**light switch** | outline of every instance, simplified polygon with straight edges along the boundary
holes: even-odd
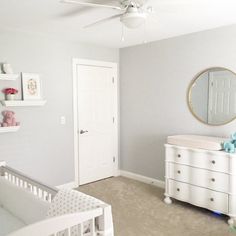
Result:
[[[60,123],[61,125],[65,125],[66,123],[66,117],[65,116],[61,116],[60,119]]]

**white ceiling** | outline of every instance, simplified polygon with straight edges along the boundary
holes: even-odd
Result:
[[[118,19],[110,21],[92,28],[83,29],[83,26],[112,15],[117,14],[117,11],[108,9],[82,7],[75,5],[60,3],[60,0],[0,0],[0,27],[14,30],[35,32],[40,33],[47,33],[61,38],[80,42],[84,42],[111,47],[120,48],[143,43],[143,41],[153,41],[176,36],[204,30],[232,24],[236,24],[236,0],[149,0],[147,4],[154,7],[156,14],[149,18],[146,25],[146,34],[143,27],[136,30],[130,30],[125,27],[125,41],[121,42],[121,35],[122,29],[121,24]],[[118,0],[102,0],[100,2],[113,2]]]

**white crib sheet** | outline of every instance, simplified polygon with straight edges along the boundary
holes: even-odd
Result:
[[[19,219],[6,210],[4,208],[0,207],[0,236],[4,236],[8,234],[25,226],[25,224]]]

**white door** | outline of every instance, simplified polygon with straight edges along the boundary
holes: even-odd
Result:
[[[215,71],[209,72],[209,102],[208,107],[209,105],[208,114],[208,122],[214,124],[218,124],[223,123],[230,120],[236,116],[236,84],[235,75],[232,73],[226,70],[222,70],[220,71]]]
[[[80,64],[77,68],[78,87],[77,85],[78,93],[78,143],[79,165],[79,183],[80,185],[92,182],[116,175],[115,174],[117,155],[116,120],[116,113],[117,107],[116,92],[117,88],[116,83],[116,68],[99,65],[92,65]]]

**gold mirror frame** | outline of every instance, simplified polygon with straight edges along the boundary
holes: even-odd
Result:
[[[221,67],[210,67],[200,72],[193,78],[188,87],[187,96],[187,101],[188,107],[193,116],[199,121],[204,124],[210,126],[222,126],[230,123],[236,119],[236,116],[230,120],[226,122],[219,124],[210,124],[199,118],[194,112],[192,106],[192,99],[191,101],[192,90],[193,84],[198,80],[200,76],[210,70],[215,69],[227,70],[228,71],[235,75],[236,78],[236,73],[231,70],[227,68]]]

